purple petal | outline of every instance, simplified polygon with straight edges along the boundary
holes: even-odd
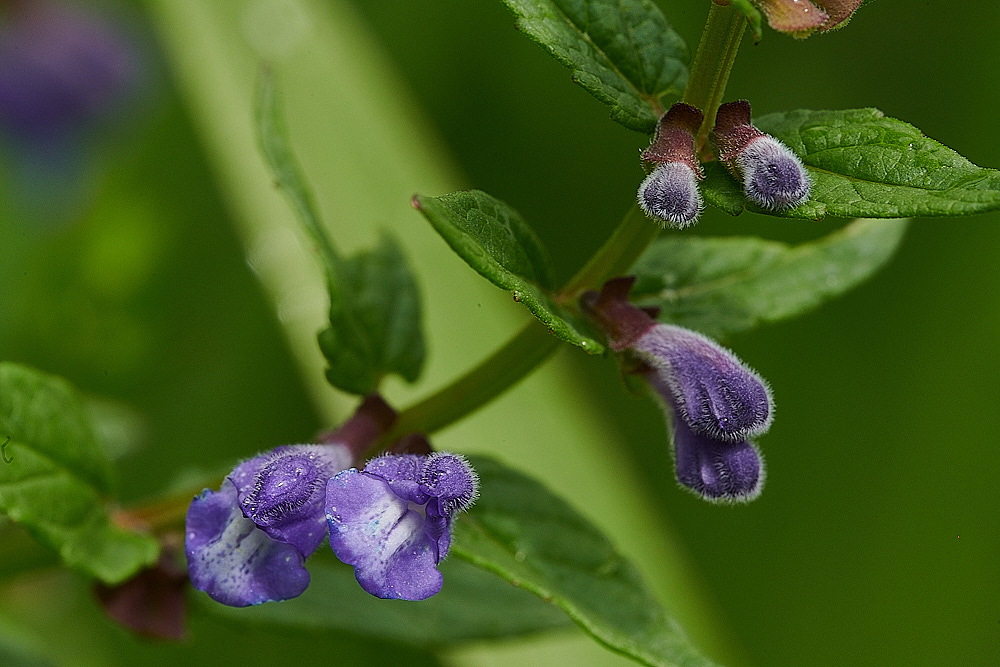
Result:
[[[256,457],[239,465],[230,476],[238,491],[239,505],[245,517],[251,520],[271,538],[293,545],[305,558],[313,553],[326,536],[325,490],[327,481],[351,463],[351,454],[347,448],[339,445],[290,445],[277,448],[266,454]]]
[[[225,480],[219,492],[207,490],[194,499],[187,513],[185,549],[191,582],[196,589],[204,591],[215,600],[226,605],[241,607],[297,597],[309,584],[309,574],[303,565],[303,557],[295,547],[271,539],[243,515],[237,504],[237,489],[231,481]]]
[[[403,455],[384,455],[370,460],[364,468],[364,472],[378,477],[384,480],[395,494],[407,500],[421,505],[426,503],[429,498],[428,494],[421,489],[420,482],[422,470],[427,457],[413,454]]]
[[[786,146],[769,135],[764,135],[751,142],[746,148],[737,155],[735,161],[743,177],[744,194],[748,199],[762,207],[773,210],[784,210],[800,204],[808,197],[810,189],[810,180],[799,158]]]
[[[703,206],[702,200],[698,187],[696,175],[689,165],[683,162],[669,162],[657,166],[642,183],[638,191],[638,203],[646,214],[659,219],[677,228],[683,228],[695,222]]]
[[[673,430],[673,439],[677,478],[680,483],[703,498],[712,502],[746,502],[754,499],[760,494],[764,479],[763,464],[759,453],[753,443],[746,441],[730,442],[715,440],[708,436],[694,433],[682,419],[672,418]]]
[[[650,383],[666,402],[674,408],[693,431],[720,440],[739,441],[762,433],[770,426],[772,411],[770,393],[766,383],[732,353],[701,334],[671,325],[657,324],[636,341],[632,348],[652,369],[648,376]]]
[[[418,512],[408,508],[408,502],[394,493],[384,479],[352,468],[339,473],[328,483],[326,503],[331,547],[341,561],[354,566],[356,578],[364,590],[378,598],[420,600],[436,594],[442,586],[442,577],[436,566],[439,560],[438,546],[426,535],[424,517]]]
[[[429,496],[438,500],[437,506],[441,514],[447,516],[464,510],[474,502],[478,493],[478,477],[472,467],[463,456],[442,452],[433,454],[427,458],[420,475],[420,489]]]

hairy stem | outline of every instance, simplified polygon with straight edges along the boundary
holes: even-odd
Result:
[[[682,100],[704,111],[704,121],[695,140],[699,154],[702,158],[708,134],[714,125],[718,108],[722,101],[731,69],[736,57],[747,23],[746,18],[731,5],[713,1],[691,69],[688,82]]]

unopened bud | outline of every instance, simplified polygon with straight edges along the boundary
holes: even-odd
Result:
[[[678,102],[660,119],[654,140],[642,155],[643,160],[657,165],[640,186],[638,193],[639,205],[647,215],[654,217],[674,227],[682,228],[695,222],[703,206],[702,198],[698,189],[698,180],[704,177],[695,151],[695,136],[703,120],[703,113],[693,106]]]
[[[745,197],[752,202],[764,208],[777,211],[789,209],[803,202],[809,195],[810,181],[803,165],[794,152],[775,138],[762,132],[750,123],[751,110],[749,102],[740,100],[721,105],[718,110],[716,124],[710,136],[718,158],[742,184]]]

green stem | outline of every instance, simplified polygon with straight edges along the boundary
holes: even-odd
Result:
[[[701,109],[705,115],[704,121],[699,131],[696,144],[701,155],[709,132],[714,125],[717,110],[724,96],[730,72],[738,52],[739,46],[747,25],[746,18],[730,4],[723,5],[713,1],[690,73],[683,101]]]
[[[555,351],[559,343],[538,321],[532,321],[511,340],[470,372],[425,399],[401,412],[395,425],[381,441],[382,445],[412,432],[429,434],[447,426],[484,405],[526,377]],[[556,296],[561,304],[570,304],[584,290],[598,287],[611,277],[625,274],[645,249],[657,236],[660,228],[644,216],[638,206],[633,206],[606,242]]]
[[[606,242],[596,253],[559,292],[557,299],[561,304],[573,301],[584,290],[598,288],[610,278],[626,274],[638,258],[660,232],[660,227],[646,216],[636,204],[632,207]]]

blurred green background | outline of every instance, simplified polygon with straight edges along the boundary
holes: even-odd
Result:
[[[870,283],[806,316],[726,341],[772,384],[777,406],[775,425],[759,443],[768,463],[768,482],[759,501],[737,508],[711,506],[676,488],[660,413],[651,402],[626,395],[613,362],[566,349],[551,372],[583,388],[587,400],[574,407],[615,438],[605,461],[624,461],[618,485],[630,488],[632,506],[586,508],[586,498],[602,496],[569,464],[532,472],[561,489],[577,489],[573,504],[608,524],[617,516],[631,527],[614,536],[657,584],[707,654],[734,665],[1000,665],[1000,501],[997,496],[1000,342],[1000,213],[960,219],[916,220],[896,259]],[[206,60],[203,74],[184,63],[185,36],[240,35],[238,27],[200,22],[184,25],[166,1],[100,7],[121,12],[146,50],[147,90],[127,126],[100,141],[80,199],[54,213],[17,190],[7,155],[0,192],[0,358],[35,365],[129,409],[130,447],[118,458],[122,499],[137,500],[277,443],[306,440],[342,407],[318,408],[315,377],[303,378],[301,354],[281,331],[295,317],[281,312],[244,257],[248,234],[238,199],[240,177],[205,99],[231,100]],[[647,140],[610,122],[605,108],[570,81],[569,73],[513,28],[513,18],[498,0],[333,0],[310,3],[305,16],[357,17],[397,76],[383,89],[423,134],[409,144],[392,135],[369,165],[343,167],[350,174],[392,172],[393,152],[433,146],[412,162],[439,172],[402,188],[434,194],[446,186],[481,188],[517,207],[551,249],[558,276],[567,277],[601,243],[629,206],[642,175],[636,152]],[[846,29],[800,42],[767,30],[760,45],[745,37],[726,99],[749,98],[756,114],[787,109],[878,107],[984,166],[1000,167],[1000,123],[992,92],[1000,88],[1000,54],[995,47],[1000,5],[978,3],[975,12],[945,3],[892,3],[884,0],[864,7]],[[79,664],[172,664],[179,660],[216,661],[228,655],[314,659],[341,655],[345,664],[381,664],[389,654],[358,639],[256,629],[251,650],[239,627],[195,606],[189,640],[178,648],[133,640],[99,616],[75,578],[50,573],[40,582],[22,574],[0,585],[0,662]],[[488,352],[502,336],[477,329],[482,313],[459,310],[450,322],[428,322],[448,344],[432,345],[432,385]],[[783,221],[747,213],[734,219],[710,209],[692,234],[758,235],[792,242],[812,238],[842,223]],[[453,664],[561,664],[578,649],[535,641],[522,647],[486,646],[445,656]],[[694,50],[709,2],[660,2],[674,26]],[[465,450],[499,449],[517,466],[520,451],[474,418],[459,430]],[[373,204],[365,228],[392,214],[414,227],[424,224],[403,199]],[[303,159],[318,193],[368,186],[310,168],[325,156]],[[292,81],[288,96],[293,134],[303,146],[325,138],[295,131],[296,101],[324,95]],[[360,132],[338,107],[310,122],[333,136]],[[642,541],[668,539],[676,561],[641,562]],[[623,664],[609,653],[582,651],[575,664]],[[530,438],[532,419],[546,419],[544,404],[517,419]],[[252,54],[230,68],[252,82]],[[366,62],[332,64],[364,79]],[[414,651],[402,664],[432,663],[434,658]],[[415,250],[420,277],[445,269],[421,264]],[[501,306],[486,304],[506,319],[518,319]],[[657,572],[662,562],[676,563],[676,572]],[[227,112],[249,119],[250,106]],[[42,644],[62,636],[63,649]],[[460,360],[441,362],[444,349]]]

